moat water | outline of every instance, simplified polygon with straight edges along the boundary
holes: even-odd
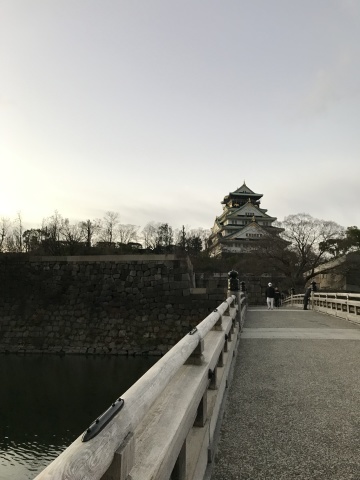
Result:
[[[101,414],[157,361],[159,357],[84,356],[68,355],[63,357],[44,355],[0,355],[0,480],[31,480],[41,471],[82,433]]]

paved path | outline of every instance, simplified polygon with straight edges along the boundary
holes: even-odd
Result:
[[[261,308],[249,309],[231,385],[229,390],[220,438],[211,480],[254,480],[258,479],[275,480],[341,480],[360,479],[360,327],[344,320],[318,313],[296,309],[282,308],[271,311]]]

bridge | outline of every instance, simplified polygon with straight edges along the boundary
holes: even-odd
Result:
[[[360,356],[360,326],[343,319],[346,315],[343,298],[336,303],[333,294],[331,305],[325,307],[334,315],[325,315],[315,310],[304,310],[289,303],[273,311],[255,307],[249,309],[244,329],[241,336],[239,353],[228,397],[216,459],[211,480],[248,479],[299,479],[334,480],[360,478],[359,434],[360,392],[359,360]],[[345,306],[358,309],[359,302],[349,305]],[[357,313],[357,323],[360,318]]]
[[[322,479],[359,478],[360,464],[357,448],[359,440],[360,382],[358,365],[360,350],[360,295],[313,293],[308,311],[302,310],[302,296],[292,295],[281,308],[269,311],[263,307],[247,307],[245,294],[231,290],[227,299],[167,353],[137,382],[90,425],[88,429],[36,478],[58,480],[72,479],[107,480],[162,480],[289,479]]]

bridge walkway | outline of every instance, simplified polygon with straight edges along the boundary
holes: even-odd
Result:
[[[249,309],[240,342],[239,351],[225,406],[225,412],[212,473],[211,480],[255,480],[260,479],[273,480],[341,480],[360,479],[360,327],[347,321],[309,310],[305,311],[295,307],[283,307],[269,311],[262,307],[254,307]]]

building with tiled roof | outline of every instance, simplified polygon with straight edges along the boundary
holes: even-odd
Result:
[[[245,253],[256,249],[256,241],[270,234],[278,234],[283,230],[272,225],[276,218],[266,214],[267,210],[260,207],[260,200],[263,195],[254,192],[244,183],[241,187],[225,196],[223,202],[223,213],[218,217],[216,217],[209,240],[209,247],[211,256],[218,256],[224,253]]]

